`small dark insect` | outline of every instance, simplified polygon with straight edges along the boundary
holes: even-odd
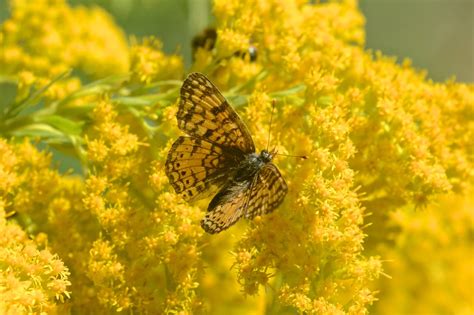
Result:
[[[198,48],[203,48],[207,50],[211,50],[214,48],[217,37],[217,33],[215,28],[213,28],[209,27],[209,28],[204,29],[201,33],[195,36],[192,40],[192,52],[193,56],[194,56]]]
[[[257,53],[257,49],[255,46],[251,45],[249,45],[248,49],[246,52],[238,51],[234,53],[234,56],[240,57],[245,60],[247,57],[250,62],[255,62],[257,59],[258,54]]]
[[[181,136],[174,143],[168,154],[166,165],[166,173],[175,191],[188,201],[204,198],[207,193],[218,187],[219,191],[210,202],[206,215],[201,222],[202,228],[209,233],[218,233],[234,224],[241,217],[251,219],[259,215],[268,213],[276,209],[282,202],[288,190],[287,185],[276,166],[271,163],[274,153],[263,149],[260,154],[256,154],[254,144],[247,127],[215,86],[201,73],[192,73],[184,81],[180,91],[181,98],[177,115],[178,125],[189,136]]]
[[[217,38],[217,33],[215,28],[208,27],[199,34],[194,37],[191,44],[192,48],[192,52],[193,58],[198,48],[203,48],[210,51],[214,49]],[[256,62],[258,54],[256,47],[250,43],[247,50],[237,50],[234,54],[222,59],[228,59],[233,56],[238,57],[251,62]]]

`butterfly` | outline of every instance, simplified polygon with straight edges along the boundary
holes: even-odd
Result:
[[[230,227],[243,217],[249,219],[275,210],[282,202],[288,191],[287,184],[277,168],[271,161],[275,153],[263,150],[257,155],[253,140],[245,124],[219,91],[202,73],[191,73],[183,82],[180,92],[180,100],[177,115],[178,127],[188,135],[179,137],[172,146],[168,154],[165,167],[167,176],[176,193],[180,194],[187,202],[205,198],[217,188],[220,189],[210,202],[205,216],[201,222],[202,229],[211,234],[218,233]]]

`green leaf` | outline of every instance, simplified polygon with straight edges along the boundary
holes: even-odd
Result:
[[[34,92],[30,96],[18,103],[11,107],[11,109],[7,115],[11,117],[17,116],[20,112],[29,107],[36,105],[40,100],[43,95],[52,85],[61,80],[62,80],[70,75],[71,71],[72,70],[68,70],[51,80],[48,84]]]
[[[17,93],[17,83],[15,80],[9,79],[5,77],[0,77],[0,112],[3,113],[3,108],[7,108],[13,104],[15,100]]]
[[[121,105],[135,107],[149,106],[155,103],[156,101],[154,100],[150,100],[143,97],[138,97],[118,96],[120,97],[115,97],[114,96],[113,101]]]
[[[11,134],[12,136],[19,137],[41,138],[47,142],[58,143],[70,143],[71,141],[70,137],[69,137],[62,132],[46,124],[42,124],[38,123],[39,124],[31,124],[15,130]]]
[[[61,107],[71,101],[83,97],[93,95],[99,95],[108,93],[119,89],[120,85],[129,78],[128,74],[124,75],[117,75],[111,76],[95,81],[83,86],[78,90],[74,92],[67,96],[63,99],[58,102],[57,107]]]
[[[321,96],[317,99],[317,103],[320,107],[325,108],[328,106],[332,105],[333,101],[332,97],[330,96]]]
[[[228,97],[229,100],[234,107],[238,108],[247,104],[248,102],[248,97],[243,95],[239,95],[235,96],[232,96]]]
[[[299,84],[295,86],[288,89],[271,93],[270,94],[271,97],[279,98],[280,97],[290,96],[296,94],[305,90],[306,89],[306,85],[304,84]]]
[[[47,116],[41,116],[35,117],[35,121],[40,123],[44,123],[49,125],[63,132],[68,135],[80,135],[82,131],[82,127],[83,123],[73,121],[69,119],[56,115],[51,115]]]

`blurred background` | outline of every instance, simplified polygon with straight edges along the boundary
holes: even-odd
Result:
[[[429,77],[435,81],[441,82],[454,77],[461,82],[474,82],[474,0],[360,0],[359,5],[366,18],[366,48],[376,50],[381,50],[385,55],[396,56],[399,61],[409,57],[416,68],[427,70]],[[113,15],[118,23],[129,36],[134,35],[138,37],[153,35],[161,39],[164,45],[164,51],[168,53],[179,52],[185,56],[186,65],[190,65],[191,55],[190,44],[193,36],[212,23],[211,0],[68,0],[71,5],[99,5]],[[0,0],[0,23],[9,16],[7,0]]]

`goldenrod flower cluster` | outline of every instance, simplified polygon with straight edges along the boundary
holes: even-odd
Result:
[[[58,255],[53,253],[48,245],[48,236],[36,228],[40,225],[44,225],[44,221],[56,221],[64,208],[61,198],[55,191],[55,187],[50,185],[62,184],[67,185],[66,181],[59,183],[60,179],[55,172],[49,169],[49,158],[44,154],[39,153],[30,143],[20,143],[14,146],[9,145],[4,139],[0,139],[0,172],[2,180],[0,184],[0,313],[4,314],[49,313],[59,312],[66,307],[62,304],[71,297],[71,283],[68,278],[70,274],[69,269]],[[10,221],[6,218],[13,215],[12,211],[18,211],[15,215],[19,224]],[[30,233],[35,236],[33,240],[28,237]],[[63,200],[66,204],[72,200]]]
[[[164,167],[168,150],[179,133],[175,120],[180,86],[186,74],[181,55],[165,55],[157,38],[128,39],[105,11],[97,7],[70,7],[64,0],[11,1],[11,15],[0,27],[0,59],[0,157],[0,314],[130,313],[159,314],[239,313],[244,314],[339,314],[394,313],[471,314],[474,310],[470,285],[474,280],[472,245],[474,160],[474,86],[453,81],[434,83],[408,63],[364,50],[364,19],[353,0],[325,3],[268,0],[214,1],[217,37],[213,46],[197,47],[191,70],[205,73],[223,92],[248,125],[258,149],[266,149],[272,110],[271,143],[281,154],[274,159],[290,187],[284,203],[271,214],[240,222],[219,235],[207,235],[199,225],[209,199],[188,205],[170,188]],[[68,160],[77,170],[58,172]],[[282,155],[308,155],[307,161]]]
[[[75,72],[95,78],[101,78],[113,74],[123,74],[128,70],[129,54],[124,33],[115,24],[110,16],[102,8],[69,7],[65,0],[41,0],[37,1],[19,0],[11,0],[11,17],[1,25],[0,45],[2,49],[0,55],[0,64],[2,68],[2,75],[10,75],[16,79],[23,92],[17,95],[24,95],[33,86],[39,88],[49,83],[54,78],[73,68]],[[78,77],[71,78],[53,86],[46,92],[46,96],[55,99],[62,99],[81,85]]]

